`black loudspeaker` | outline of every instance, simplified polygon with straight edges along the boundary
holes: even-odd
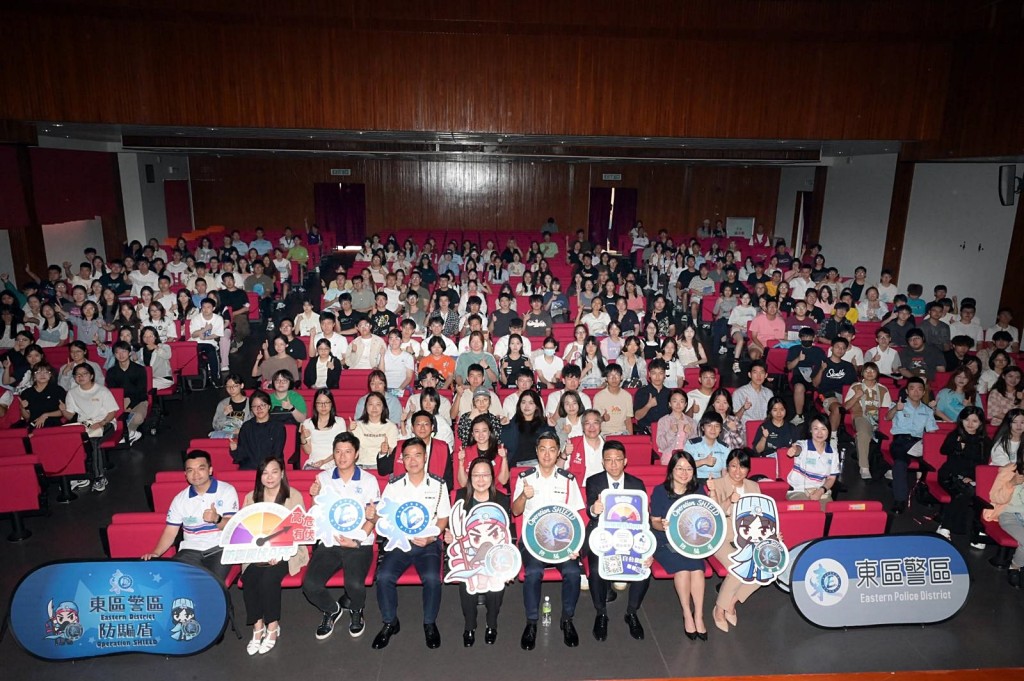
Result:
[[[150,164],[145,164],[145,170],[146,182],[150,184],[155,183],[155,170],[154,165]]]
[[[1015,202],[1015,194],[1020,193],[1019,180],[1016,176],[1016,165],[1001,165],[999,169],[999,195],[1002,206],[1012,206]]]

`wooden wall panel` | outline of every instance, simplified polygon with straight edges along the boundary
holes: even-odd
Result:
[[[119,0],[14,0],[0,9],[0,119],[240,127],[508,132],[570,134],[813,139],[932,139],[940,133],[955,30],[972,27],[972,16],[955,0],[888,2],[845,3],[692,1],[657,0],[627,9],[615,2],[419,3],[182,1],[173,10],[154,3]]]
[[[386,232],[402,228],[490,230],[536,229],[551,216],[566,230],[586,226],[591,185],[638,188],[638,215],[649,229],[666,229],[675,234],[692,232],[704,217],[716,219],[732,216],[756,216],[770,233],[774,226],[781,170],[773,167],[724,167],[648,164],[606,165],[601,164],[441,162],[347,159],[301,159],[195,156],[190,158],[196,226],[219,224],[234,227],[301,225],[305,219],[313,221],[313,183],[339,180],[366,183],[368,232]],[[352,175],[344,178],[330,177],[330,167],[351,168]],[[602,173],[622,173],[622,181],[601,181]]]

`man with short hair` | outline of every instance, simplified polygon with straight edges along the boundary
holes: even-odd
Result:
[[[509,322],[518,316],[516,312],[511,309],[512,298],[507,292],[501,294],[498,300],[499,308],[491,313],[490,328],[491,338],[500,338],[509,334]]]
[[[199,314],[190,321],[191,340],[197,343],[200,360],[207,370],[212,383],[219,387],[221,370],[218,352],[218,346],[224,334],[224,319],[215,313],[216,302],[212,298],[206,297],[201,301]]]
[[[1003,331],[1011,336],[1010,349],[1008,352],[1015,355],[1019,350],[1019,332],[1017,328],[1011,325],[1013,314],[1011,309],[1007,307],[1001,307],[998,311],[995,325],[986,330],[986,336],[989,341],[993,341],[995,332]]]
[[[663,360],[657,357],[648,364],[649,383],[638,389],[634,397],[633,405],[636,422],[634,433],[639,434],[650,434],[651,426],[670,412],[670,403],[671,391],[664,385],[668,364]]]
[[[590,519],[587,529],[587,547],[589,571],[589,589],[596,612],[593,634],[597,641],[606,641],[608,626],[607,604],[610,583],[600,577],[599,567],[601,559],[589,548],[589,537],[597,527],[599,518],[605,509],[601,496],[605,490],[628,490],[647,492],[643,480],[624,471],[628,463],[625,448],[621,442],[610,440],[603,443],[601,460],[602,464],[601,472],[588,477],[586,481],[586,496],[588,512]],[[650,585],[651,577],[649,573],[646,579],[629,582],[627,607],[624,619],[628,626],[631,637],[637,640],[644,640],[645,634],[637,614]],[[653,563],[653,556],[648,561]]]
[[[238,512],[239,505],[237,493],[233,485],[214,479],[210,454],[202,450],[190,450],[185,457],[185,476],[190,486],[177,494],[171,502],[166,515],[166,526],[152,551],[141,556],[142,561],[160,557],[173,545],[179,530],[183,531],[183,538],[173,559],[210,570],[223,584],[232,566],[221,563],[222,550],[219,545],[221,533],[231,516]]]
[[[372,643],[373,649],[382,649],[388,645],[392,636],[399,632],[400,626],[397,614],[397,580],[410,565],[414,565],[422,583],[423,595],[423,627],[427,648],[436,649],[442,644],[436,624],[442,593],[441,577],[442,543],[439,536],[411,538],[409,551],[398,548],[385,552],[377,572],[377,599],[384,625]],[[381,495],[381,504],[388,502],[398,506],[406,502],[418,502],[426,506],[430,514],[428,521],[436,525],[442,534],[447,525],[451,510],[448,486],[443,479],[426,472],[426,446],[422,439],[413,436],[402,444],[402,461],[406,471],[404,475],[392,476]]]
[[[255,231],[256,238],[251,242],[249,244],[249,248],[256,250],[257,254],[261,257],[273,250],[273,244],[264,237],[264,231],[262,227],[257,227]]]
[[[930,381],[934,378],[936,372],[945,372],[946,368],[943,353],[934,347],[926,344],[924,330],[916,328],[911,330],[906,334],[908,346],[899,350],[899,372],[904,378],[920,377]]]
[[[767,367],[763,361],[758,360],[753,363],[748,371],[750,382],[733,391],[732,400],[733,409],[743,425],[750,421],[764,421],[767,417],[767,405],[774,395],[772,391],[763,385],[768,376]]]
[[[841,424],[842,418],[843,395],[846,388],[858,380],[858,373],[856,367],[844,358],[849,342],[840,336],[832,341],[830,355],[826,360],[821,362],[813,378],[813,384],[823,398],[823,407],[828,414],[834,447],[836,447],[836,435]]]
[[[359,320],[357,326],[358,336],[350,341],[345,357],[345,365],[351,369],[373,369],[377,367],[386,349],[383,339],[372,334],[372,328],[369,320],[365,318]]]
[[[335,436],[333,447],[334,470],[321,471],[309,489],[314,499],[326,491],[336,496],[356,499],[365,508],[365,520],[361,528],[365,535],[361,540],[336,535],[332,546],[318,545],[314,551],[302,583],[302,590],[307,600],[322,612],[323,620],[316,630],[316,639],[327,639],[333,632],[334,625],[345,608],[350,612],[349,634],[353,637],[361,636],[365,627],[363,615],[366,597],[365,579],[373,561],[374,528],[377,520],[376,507],[380,497],[379,483],[376,477],[365,473],[356,466],[360,444],[358,437],[346,431]],[[327,590],[327,582],[339,569],[343,570],[345,589],[336,602]]]
[[[632,420],[634,413],[634,407],[631,395],[625,390],[621,388],[622,378],[622,367],[616,364],[610,364],[605,367],[604,374],[607,386],[594,396],[594,408],[601,414],[601,434],[606,435],[631,435],[633,430]]]
[[[353,308],[358,312],[364,315],[368,315],[374,306],[374,296],[372,292],[366,288],[364,280],[362,276],[356,276],[352,278],[353,289],[351,292],[351,303]]]
[[[249,318],[248,318],[250,307],[248,296],[245,291],[237,288],[233,274],[229,272],[222,275],[223,289],[219,294],[220,302],[223,308],[230,310],[234,340],[231,346],[231,352],[236,352],[250,333]]]
[[[131,290],[131,295],[136,298],[141,297],[141,289],[147,286],[154,290],[158,289],[158,274],[150,269],[150,262],[145,258],[139,258],[136,264],[137,270],[129,274],[132,287]]]
[[[553,430],[543,430],[538,434],[536,448],[538,465],[521,472],[515,482],[512,506],[512,515],[524,515],[524,524],[535,510],[550,504],[563,504],[578,513],[586,507],[573,473],[556,467],[559,456],[559,438]],[[572,622],[580,591],[580,563],[576,554],[560,564],[548,564],[539,560],[526,550],[520,537],[522,560],[525,571],[523,594],[527,622],[521,638],[521,647],[525,650],[533,650],[536,644],[538,619],[540,614],[541,586],[545,568],[553,567],[558,569],[562,577],[560,626],[566,647],[577,647],[580,639]]]
[[[580,389],[582,373],[580,366],[576,364],[569,364],[562,369],[562,380],[564,388],[552,391],[548,395],[545,402],[544,410],[545,416],[550,417],[556,414],[561,398],[565,391],[574,391],[579,395],[582,408],[587,409],[592,408],[592,402],[590,397]]]
[[[148,378],[146,370],[140,365],[132,361],[130,344],[119,340],[112,346],[115,362],[107,371],[105,380],[107,388],[119,388],[123,390],[125,411],[130,414],[126,421],[126,439],[130,447],[142,437],[138,429],[145,421],[148,411]]]
[[[383,292],[378,292],[375,296],[375,307],[369,316],[371,323],[371,332],[375,335],[382,337],[386,336],[392,329],[396,328],[397,322],[397,315],[392,311],[387,308],[388,300],[388,296]]]
[[[901,514],[907,510],[909,502],[908,466],[911,457],[919,459],[923,456],[922,441],[925,432],[933,432],[938,430],[933,411],[924,401],[926,390],[924,380],[916,375],[908,379],[905,390],[906,396],[900,398],[896,405],[890,407],[885,414],[885,419],[892,422],[892,441],[890,452],[893,459],[892,474],[892,486],[894,501],[891,511],[896,514]]]
[[[945,313],[942,302],[934,301],[926,305],[927,315],[919,327],[923,333],[925,344],[941,352],[949,350],[951,346],[950,326],[941,320]]]

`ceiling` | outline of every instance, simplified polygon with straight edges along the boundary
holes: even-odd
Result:
[[[427,132],[222,128],[71,124],[35,122],[41,145],[59,142],[61,146],[104,146],[106,150],[228,155],[338,156],[411,160],[514,161],[578,163],[603,162],[656,163],[702,163],[728,165],[813,165],[830,163],[832,158],[898,152],[900,142],[879,140],[841,141],[800,140],[699,139],[652,137],[534,135],[462,132]]]

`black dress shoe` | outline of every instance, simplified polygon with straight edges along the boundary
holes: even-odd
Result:
[[[383,649],[388,645],[392,636],[400,632],[400,624],[397,619],[391,623],[384,623],[380,631],[375,638],[372,644],[372,649]]]
[[[599,641],[604,641],[607,639],[608,623],[608,619],[607,614],[602,612],[597,614],[594,621],[593,632],[594,638]]]
[[[525,650],[533,650],[536,644],[537,630],[537,626],[535,622],[528,622],[525,627],[521,639],[521,647]]]
[[[628,626],[631,637],[637,640],[644,640],[644,630],[635,612],[627,612],[624,619]]]
[[[697,632],[695,630],[694,632],[686,631],[684,627],[684,632],[686,636],[689,640],[693,641],[697,640],[698,636]]]
[[[708,634],[705,630],[705,632],[697,632],[696,635],[697,638],[705,643],[708,639]]]
[[[497,629],[488,627],[485,630],[485,635],[484,640],[485,644],[489,645],[493,645],[496,641],[497,637]]]
[[[435,624],[423,624],[426,646],[430,649],[435,649],[440,647],[441,643],[441,639],[439,631]]]
[[[464,647],[473,647],[475,640],[475,630],[464,630],[463,639]]]
[[[577,647],[579,644],[579,637],[571,618],[562,621],[561,626],[563,633],[563,638],[564,642],[567,647]]]

